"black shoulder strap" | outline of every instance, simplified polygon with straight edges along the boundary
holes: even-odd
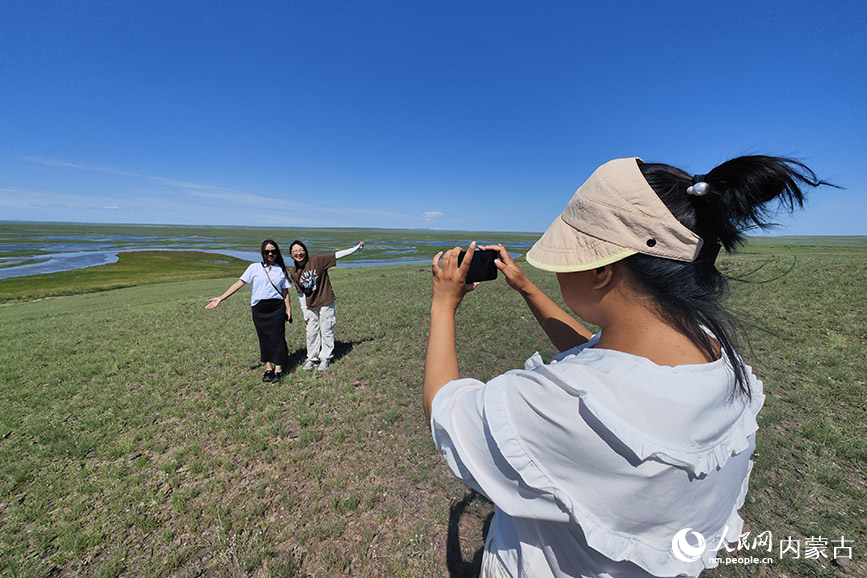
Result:
[[[262,263],[263,269],[265,272],[272,286],[278,294],[282,296],[281,292],[273,282],[273,281],[270,277],[268,270],[264,263]]]

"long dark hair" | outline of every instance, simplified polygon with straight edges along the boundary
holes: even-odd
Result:
[[[801,188],[804,184],[814,187],[830,184],[822,181],[803,163],[787,158],[763,156],[742,156],[723,163],[705,175],[692,176],[680,169],[664,164],[640,163],[640,170],[649,184],[676,218],[703,239],[703,247],[694,262],[684,262],[638,254],[625,258],[623,262],[632,277],[646,293],[655,299],[660,315],[690,339],[710,360],[716,357],[714,337],[733,365],[736,380],[735,392],[751,397],[747,370],[744,363],[735,351],[739,326],[736,318],[723,307],[722,301],[728,292],[728,281],[716,268],[715,261],[721,247],[730,253],[744,242],[746,231],[757,228],[765,229],[773,225],[769,220],[773,212],[772,200],[790,212],[796,207],[802,207],[805,196]],[[687,189],[697,182],[707,183],[706,195],[688,194]],[[703,327],[713,333],[710,337]]]
[[[265,264],[264,254],[266,246],[270,244],[274,246],[276,251],[275,261],[280,267],[286,277],[288,278],[288,274],[286,268],[279,246],[275,241],[270,239],[266,239],[261,243],[260,253],[263,258],[262,263]]]

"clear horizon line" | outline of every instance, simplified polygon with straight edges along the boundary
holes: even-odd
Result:
[[[274,230],[275,229],[325,230],[332,229],[355,230],[396,230],[419,231],[448,232],[474,232],[540,235],[545,231],[510,231],[502,229],[457,229],[426,227],[363,227],[341,226],[316,226],[312,225],[296,226],[271,226],[253,225],[219,224],[154,223],[142,222],[99,222],[77,221],[30,220],[10,219],[0,219],[0,223],[43,224],[85,225],[98,226],[130,226],[155,227],[208,228],[225,228]],[[789,233],[775,234],[769,233],[765,234],[745,234],[746,237],[764,238],[769,237],[777,238],[784,237],[813,237],[836,238],[867,237],[867,233],[861,234],[849,234],[845,233],[837,234],[793,234]]]

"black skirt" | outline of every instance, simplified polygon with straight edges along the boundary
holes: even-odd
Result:
[[[257,332],[260,348],[260,361],[269,362],[275,365],[284,365],[288,359],[288,349],[285,337],[285,324],[287,320],[285,302],[281,299],[268,299],[261,300],[252,307],[252,318]]]

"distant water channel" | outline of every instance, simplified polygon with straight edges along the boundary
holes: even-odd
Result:
[[[120,253],[136,251],[196,251],[228,255],[248,261],[259,260],[258,248],[263,239],[276,239],[287,261],[289,245],[295,238],[304,241],[311,253],[324,253],[350,247],[362,239],[366,242],[365,250],[341,261],[339,266],[360,267],[394,264],[429,263],[435,252],[457,246],[464,247],[474,240],[481,244],[503,243],[514,256],[524,254],[538,237],[539,233],[508,233],[382,229],[305,229],[218,227],[202,227],[0,222],[0,279],[79,269],[110,264],[118,261]]]

